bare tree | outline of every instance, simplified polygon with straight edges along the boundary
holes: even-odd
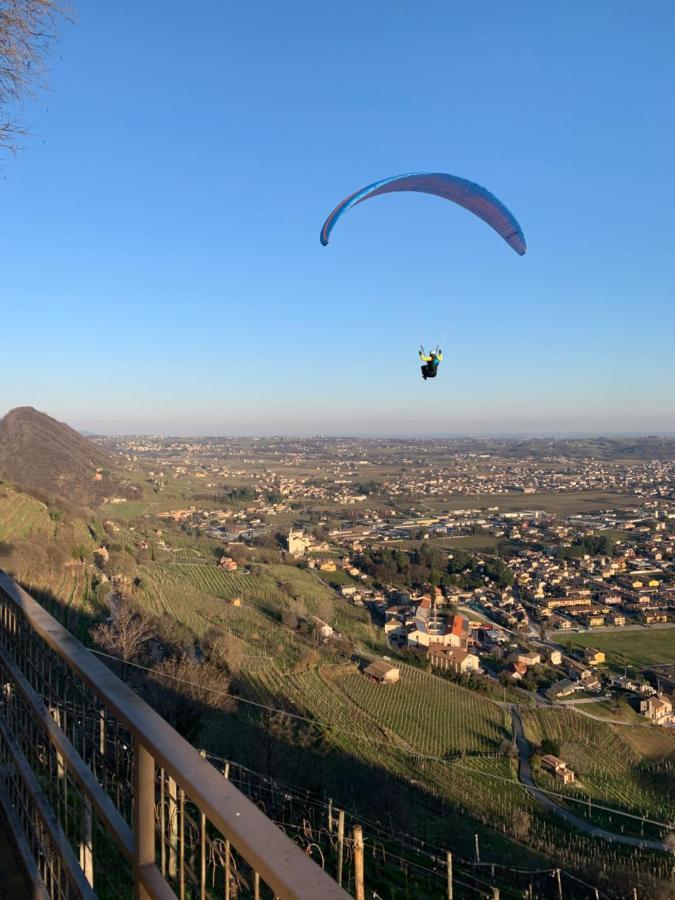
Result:
[[[204,714],[211,715],[214,711],[229,712],[236,708],[236,701],[230,694],[230,679],[226,673],[212,664],[199,662],[190,658],[164,660],[155,666],[143,690],[149,703],[171,724],[182,734],[191,739],[196,739]]]
[[[33,95],[43,75],[45,58],[54,37],[57,20],[66,12],[65,0],[0,0],[0,147],[16,150],[18,138],[26,132],[18,119],[21,102]]]
[[[521,809],[516,811],[513,820],[513,832],[516,838],[520,841],[526,841],[529,835],[531,826],[531,817],[526,810]]]
[[[99,625],[92,629],[92,637],[98,646],[104,651],[127,662],[137,658],[143,645],[153,636],[154,631],[148,618],[136,608],[134,604],[127,600],[120,600],[113,609],[110,621]]]
[[[246,654],[246,648],[243,641],[220,626],[213,626],[205,634],[202,641],[202,645],[207,654],[208,660],[218,666],[224,666],[230,674],[238,674]]]

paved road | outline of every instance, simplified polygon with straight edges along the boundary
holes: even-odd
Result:
[[[531,794],[546,807],[562,818],[568,823],[584,833],[610,841],[645,849],[650,849],[668,852],[666,845],[661,842],[613,833],[593,825],[570,812],[536,787],[529,758],[529,745],[524,735],[522,723],[517,707],[511,705],[511,715],[513,732],[515,736],[519,754],[519,779]]]

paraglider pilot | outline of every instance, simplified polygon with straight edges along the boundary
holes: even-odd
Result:
[[[439,347],[434,351],[430,351],[429,355],[425,355],[423,347],[421,347],[419,353],[420,358],[425,364],[421,368],[423,379],[432,378],[436,377],[439,363],[443,358],[442,351]]]

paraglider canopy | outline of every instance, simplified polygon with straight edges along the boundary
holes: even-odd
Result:
[[[410,191],[431,194],[454,202],[475,214],[489,225],[520,255],[524,255],[527,249],[524,235],[516,219],[504,205],[492,194],[480,185],[459,177],[443,173],[413,173],[383,179],[359,190],[346,198],[330,213],[323,226],[320,237],[322,245],[327,246],[332,231],[337,222],[348,209],[372,197],[387,193]]]

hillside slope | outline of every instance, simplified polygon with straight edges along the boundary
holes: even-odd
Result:
[[[95,444],[68,426],[30,407],[20,407],[9,412],[0,423],[0,477],[31,491],[61,498],[76,504],[92,505],[113,490],[111,478],[115,470],[115,464],[111,457]]]

